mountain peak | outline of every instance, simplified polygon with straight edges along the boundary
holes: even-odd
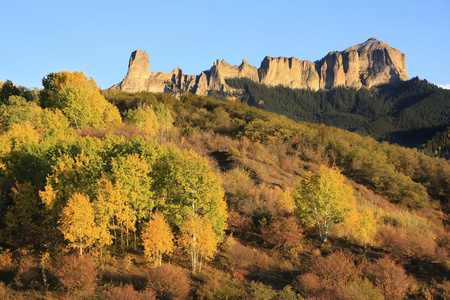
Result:
[[[149,78],[151,74],[151,73],[148,56],[146,52],[144,51],[138,50],[134,50],[136,51],[133,51],[130,57],[127,77],[132,78]]]
[[[338,86],[350,87],[358,89],[363,87],[370,88],[377,85],[388,84],[394,85],[409,79],[406,69],[405,55],[398,50],[379,40],[374,36],[365,41],[340,52],[331,52],[323,58],[315,62],[303,61],[293,57],[289,58],[281,57],[274,58],[267,56],[263,59],[259,68],[250,65],[244,59],[240,66],[233,66],[222,60],[216,60],[210,70],[205,71],[198,75],[183,75],[180,69],[170,73],[151,72],[146,52],[138,50],[132,53],[130,60],[128,74],[122,82],[113,86],[112,88],[130,92],[144,90],[156,92],[188,92],[206,95],[213,91],[218,90],[226,92],[234,90],[226,84],[225,78],[244,77],[269,86],[282,85],[293,88],[318,90],[319,89],[331,89]],[[177,77],[172,75],[176,71]],[[173,85],[166,84],[172,81]],[[178,88],[183,86],[183,91]],[[179,80],[184,82],[173,82]],[[178,89],[174,90],[175,85]]]

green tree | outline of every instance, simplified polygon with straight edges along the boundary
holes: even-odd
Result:
[[[165,214],[171,218],[175,224],[179,226],[190,217],[204,216],[212,222],[214,230],[219,236],[223,236],[226,225],[227,214],[221,182],[212,171],[207,161],[192,150],[186,150],[181,153],[177,148],[171,147],[167,147],[165,152],[157,158],[153,172],[154,184],[154,188],[157,193],[158,197],[165,199],[165,204],[163,208]]]
[[[160,124],[159,124],[157,116],[155,112],[151,106],[146,106],[144,107],[139,107],[134,110],[128,110],[126,117],[127,121],[136,126],[143,134],[152,138],[156,137],[157,134],[160,128]]]
[[[40,105],[44,108],[60,109],[63,113],[70,121],[74,127],[81,129],[90,126],[96,128],[106,128],[115,127],[121,124],[121,118],[117,109],[102,96],[95,82],[92,78],[86,78],[84,74],[78,71],[72,72],[63,71],[58,73],[51,73],[45,77],[42,81],[44,88],[41,92],[40,99]]]
[[[317,174],[313,175],[311,174],[303,178],[303,179],[295,189],[293,195],[299,216],[304,223],[311,224],[316,224],[322,242],[327,242],[328,230],[330,222],[337,223],[345,221],[349,214],[350,209],[355,200],[352,188],[344,183],[344,177],[337,169],[329,168],[325,166],[321,166]]]
[[[0,105],[0,120],[1,126],[3,130],[7,130],[11,124],[24,124],[24,122],[32,120],[34,112],[38,109],[37,105],[33,102],[27,102],[26,99],[20,96],[10,96],[8,105],[4,104]]]
[[[39,206],[40,202],[38,197],[36,191],[35,187],[29,182],[25,182],[21,184],[17,182],[12,189],[12,194],[14,202],[10,207],[6,215],[6,226],[10,233],[15,231],[21,229],[27,228],[32,221],[39,215]]]
[[[69,154],[64,154],[57,158],[56,162],[53,164],[51,173],[47,177],[47,182],[44,190],[39,192],[42,201],[46,206],[51,215],[54,217],[58,215],[66,204],[69,198],[75,193],[81,193],[93,196],[96,188],[97,180],[100,176],[101,172],[98,157],[87,155],[83,152],[73,158]]]
[[[151,171],[152,169],[150,164],[146,160],[138,154],[129,154],[125,156],[120,156],[112,160],[112,174],[113,182],[120,182],[123,188],[127,193],[128,200],[127,204],[133,209],[138,220],[145,219],[149,219],[155,204],[151,187],[152,183]]]

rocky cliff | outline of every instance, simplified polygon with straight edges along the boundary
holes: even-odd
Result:
[[[264,58],[259,69],[250,65],[245,60],[238,66],[229,64],[224,61],[216,60],[210,70],[203,72],[199,75],[185,75],[179,67],[169,73],[151,72],[147,53],[139,50],[133,52],[130,58],[127,75],[122,82],[110,88],[129,92],[146,91],[180,93],[189,92],[202,95],[206,95],[214,90],[227,91],[234,91],[226,83],[225,78],[245,77],[257,82],[271,86],[282,85],[294,88],[301,88],[314,90],[325,89],[341,86],[357,88],[367,87],[368,88],[383,84],[391,84],[395,85],[402,81],[408,80],[404,54],[375,38],[371,38],[365,42],[349,48],[340,52],[331,52],[317,62],[302,61],[293,57],[289,58],[280,57],[276,58],[268,57]]]

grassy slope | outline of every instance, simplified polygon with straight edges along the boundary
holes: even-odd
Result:
[[[191,296],[219,298],[224,295],[254,295],[258,292],[280,291],[293,282],[296,276],[317,271],[320,263],[332,253],[342,251],[356,263],[351,276],[368,276],[370,268],[379,258],[389,256],[402,266],[416,282],[409,293],[414,297],[421,297],[426,291],[441,296],[448,265],[449,237],[447,230],[450,168],[448,161],[433,159],[410,149],[379,143],[368,137],[364,138],[350,132],[335,128],[293,121],[285,117],[263,111],[237,102],[216,100],[209,97],[186,95],[178,99],[166,94],[139,93],[133,94],[104,91],[105,97],[120,108],[122,113],[139,106],[164,104],[174,115],[174,126],[170,130],[169,138],[161,136],[158,142],[175,144],[182,149],[193,149],[208,158],[223,181],[230,212],[228,235],[215,259],[206,266],[202,272],[189,275]],[[270,224],[292,213],[290,209],[279,205],[285,190],[294,187],[304,174],[317,171],[321,164],[338,166],[347,177],[347,181],[355,190],[358,210],[369,209],[373,211],[377,224],[378,233],[367,250],[349,234],[346,226],[336,225],[331,230],[329,243],[321,244],[314,228],[304,227],[299,247],[287,253],[271,245],[273,235],[267,234]],[[131,283],[137,288],[144,288],[148,272],[140,250],[126,255],[119,254],[101,265],[101,286]],[[189,269],[189,258],[178,249],[169,261],[181,273]],[[130,137],[140,133],[132,126],[126,125],[113,133]],[[12,283],[12,273],[5,268],[0,273],[4,282]],[[85,130],[79,134],[102,137],[106,132]],[[44,295],[39,291],[27,290],[22,295]],[[60,298],[64,294],[50,291],[50,297]],[[265,284],[258,287],[252,281]],[[9,288],[0,288],[2,293]]]

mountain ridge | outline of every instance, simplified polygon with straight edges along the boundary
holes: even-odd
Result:
[[[145,51],[137,50],[132,53],[129,62],[127,76],[119,83],[114,85],[109,89],[131,92],[145,91],[181,94],[187,92],[202,95],[207,95],[214,91],[220,91],[229,92],[234,90],[224,80],[228,78],[248,78],[256,82],[271,86],[282,85],[288,87],[315,90],[328,90],[340,86],[360,89],[364,87],[368,88],[384,84],[397,85],[401,82],[409,79],[406,68],[406,58],[404,53],[373,37],[362,43],[348,48],[343,51],[330,52],[320,60],[313,62],[298,59],[294,57],[273,57],[267,56],[263,59],[259,68],[251,65],[244,59],[240,65],[231,65],[224,61],[216,60],[211,68],[198,75],[185,75],[179,67],[168,73],[160,72],[151,72],[148,56]]]

